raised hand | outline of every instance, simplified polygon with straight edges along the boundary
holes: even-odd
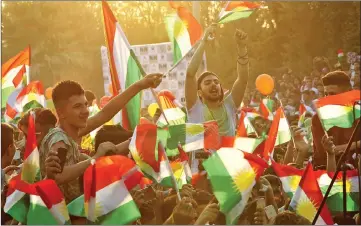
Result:
[[[147,75],[139,81],[136,83],[142,88],[140,89],[154,88],[158,87],[162,80],[163,74],[159,73],[155,73]]]
[[[219,205],[215,203],[213,203],[206,206],[206,207],[200,215],[195,223],[195,225],[204,225],[211,222],[215,222],[217,218],[220,211],[219,210]]]

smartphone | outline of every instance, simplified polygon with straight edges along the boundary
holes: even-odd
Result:
[[[276,210],[275,209],[273,205],[270,205],[265,207],[265,211],[266,215],[269,220],[277,216]]]
[[[57,153],[58,151],[58,156],[60,160],[61,171],[62,173],[66,160],[66,158],[68,150],[65,148],[58,148]]]
[[[263,198],[259,198],[257,201],[257,209],[264,209],[265,207],[265,199]]]

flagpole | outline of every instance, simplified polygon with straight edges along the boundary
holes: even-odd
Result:
[[[181,201],[181,198],[179,190],[178,185],[174,176],[173,171],[170,166],[169,160],[165,151],[163,144],[160,142],[159,141],[158,145],[163,153],[166,159],[166,164],[168,169],[171,174],[171,176],[174,188],[175,188],[177,195],[179,201]]]
[[[347,146],[343,152],[337,163],[336,170],[331,181],[330,185],[329,185],[322,201],[312,222],[312,225],[315,225],[320,214],[324,205],[325,205],[327,199],[335,181],[339,172],[341,171],[341,164],[344,164],[344,160],[345,158],[348,154],[352,144],[352,142],[356,136],[357,132],[358,128],[359,130],[360,122],[361,120],[359,120],[348,142]]]

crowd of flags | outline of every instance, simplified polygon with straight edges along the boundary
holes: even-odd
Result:
[[[275,110],[273,101],[268,98],[262,100],[259,108],[248,112],[242,111],[236,136],[232,137],[219,137],[217,122],[212,121],[198,124],[186,123],[186,115],[175,102],[169,93],[161,93],[156,97],[161,106],[162,115],[156,124],[140,120],[140,94],[133,98],[122,111],[121,122],[124,128],[134,130],[129,148],[133,160],[123,156],[108,156],[97,159],[84,173],[84,194],[74,200],[66,206],[63,194],[53,180],[40,180],[39,152],[36,144],[35,117],[30,113],[27,139],[22,173],[10,180],[4,211],[20,222],[26,224],[70,224],[69,214],[87,218],[89,222],[101,224],[129,224],[140,218],[140,213],[129,191],[134,188],[156,183],[179,190],[183,185],[191,182],[192,175],[189,164],[188,153],[204,149],[213,153],[203,164],[213,188],[213,192],[220,204],[220,210],[226,215],[227,223],[235,224],[246,205],[256,182],[268,167],[272,166],[281,180],[283,189],[292,200],[289,206],[292,210],[312,221],[319,207],[332,176],[325,171],[313,171],[310,163],[302,170],[274,162],[273,157],[275,147],[292,141],[292,134],[282,106]],[[41,82],[29,80],[30,54],[30,46],[2,65],[2,97],[6,104],[5,121],[10,122],[21,116],[22,113],[37,106],[47,107]],[[102,1],[105,31],[110,61],[113,96],[119,93],[144,76],[144,72],[135,56],[125,35],[107,3]],[[335,126],[349,129],[355,120],[360,118],[360,107],[353,104],[360,99],[360,91],[355,90],[338,95],[321,98],[316,101],[317,113],[325,130]],[[186,7],[171,3],[171,7],[177,11],[166,19],[169,36],[173,43],[175,63],[184,57],[202,36],[202,28]],[[248,17],[257,9],[262,8],[261,4],[250,2],[228,2],[222,11],[217,22],[221,24]],[[330,212],[338,210],[342,192],[340,185],[336,183],[331,192],[330,198],[322,211],[318,222],[324,224],[333,224]],[[360,208],[357,200],[353,202],[355,195],[359,195],[356,170],[347,171],[348,210],[353,211]],[[256,117],[261,117],[272,122],[268,134],[258,134],[250,121]],[[301,104],[299,125],[303,127],[307,108]],[[93,140],[95,133],[91,133],[88,143]],[[99,111],[95,105],[91,115]],[[171,161],[167,157],[175,157]],[[255,139],[249,136],[255,134]]]

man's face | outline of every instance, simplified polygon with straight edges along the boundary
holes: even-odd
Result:
[[[60,118],[64,120],[70,125],[79,129],[81,128],[85,128],[87,123],[87,120],[89,116],[88,102],[87,101],[85,95],[77,95],[70,97],[66,103],[64,103],[63,107],[60,114]]]
[[[319,92],[324,92],[324,87],[320,85],[316,87]]]
[[[205,77],[201,83],[201,90],[199,91],[202,98],[209,101],[219,101],[221,97],[221,86],[218,78],[214,75],[210,75],[206,77]]]
[[[345,92],[346,90],[339,86],[335,85],[327,85],[329,86],[324,86],[324,92],[325,96],[334,95],[335,95]]]

